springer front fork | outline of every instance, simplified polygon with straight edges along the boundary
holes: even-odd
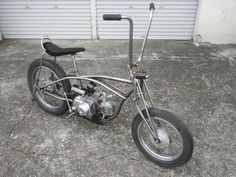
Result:
[[[134,81],[135,93],[136,97],[134,101],[136,107],[138,111],[146,125],[151,134],[155,140],[158,140],[157,132],[155,129],[154,123],[155,124],[157,123],[153,121],[155,120],[150,116],[149,110],[151,110],[148,108],[153,108],[154,106],[154,104],[151,96],[149,91],[145,80],[147,77],[147,75],[144,76],[146,77],[141,77],[135,78],[134,76]],[[142,110],[143,109],[143,107],[146,114],[145,116]],[[141,107],[142,105],[142,109]]]

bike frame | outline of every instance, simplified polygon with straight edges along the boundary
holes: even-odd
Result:
[[[128,20],[129,22],[129,63],[128,67],[130,74],[130,79],[125,79],[117,77],[106,76],[102,75],[79,75],[78,68],[77,68],[74,55],[71,55],[75,71],[75,76],[71,76],[65,77],[39,87],[37,85],[41,69],[41,65],[40,65],[38,77],[35,84],[34,95],[35,97],[35,89],[43,89],[49,86],[60,82],[65,80],[72,79],[80,81],[80,82],[84,80],[87,81],[91,81],[105,88],[113,93],[122,99],[115,113],[111,118],[116,117],[120,111],[124,101],[134,92],[136,96],[134,102],[139,113],[150,131],[152,135],[156,140],[158,134],[154,130],[153,119],[150,117],[148,109],[151,107],[154,107],[154,104],[147,86],[145,79],[136,79],[136,73],[133,68],[137,68],[143,57],[144,51],[146,44],[154,12],[155,8],[150,6],[150,14],[148,23],[145,35],[139,57],[136,63],[133,63],[132,59],[133,59],[132,53],[133,47],[133,21],[131,17],[125,16],[121,16],[121,20]],[[107,83],[105,80],[109,80],[127,84],[133,85],[133,88],[129,91],[125,93],[120,89]],[[61,97],[48,92],[44,91],[44,93],[56,98],[60,100],[63,100],[67,102],[69,108],[69,112],[73,114],[71,107],[69,103],[73,101],[67,97],[67,93],[64,93],[64,97]],[[138,103],[138,100],[141,100],[148,117],[148,119],[146,119]],[[43,38],[41,41],[41,45],[44,50],[43,54],[42,59],[43,60],[46,50],[43,46],[44,40],[49,40],[52,42],[49,38]],[[54,60],[56,63],[56,56]]]

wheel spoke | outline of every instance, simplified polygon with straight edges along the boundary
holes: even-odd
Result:
[[[56,109],[54,108],[59,108],[63,102],[62,100],[59,100],[49,95],[43,93],[43,91],[39,91],[37,95],[39,100],[45,105],[50,108]],[[41,86],[49,83],[55,80],[59,79],[59,77],[50,69],[46,67],[42,67],[41,70],[40,74],[39,83],[38,85]],[[44,89],[48,89],[50,91],[48,92],[53,92],[53,94],[57,94],[63,97],[60,93],[62,91],[63,93],[63,88],[61,84],[62,83],[56,83],[58,84],[54,84]],[[38,71],[37,69],[35,76],[36,79],[38,76]]]
[[[154,119],[154,121],[157,126],[157,127],[161,127],[160,121],[156,119]]]
[[[139,127],[139,132],[141,142],[143,146],[148,152],[154,156],[163,160],[171,160],[175,159],[180,155],[182,151],[182,147],[178,145],[182,145],[182,140],[178,132],[169,122],[165,121],[160,118],[156,117],[153,117],[153,119],[156,124],[155,128],[157,132],[158,137],[160,141],[160,142],[155,141],[148,130],[144,122],[141,123]],[[180,141],[179,143],[177,142]]]

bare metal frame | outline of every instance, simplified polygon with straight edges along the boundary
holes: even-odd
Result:
[[[139,57],[136,63],[133,63],[132,59],[133,41],[133,22],[131,17],[125,16],[121,16],[121,19],[129,20],[129,63],[128,67],[130,74],[130,79],[125,79],[117,77],[106,76],[102,75],[79,75],[78,68],[77,68],[74,55],[71,56],[75,70],[75,76],[70,76],[62,78],[45,85],[38,87],[37,84],[39,77],[43,58],[46,51],[43,45],[44,41],[48,40],[52,42],[50,38],[43,38],[41,41],[41,45],[44,51],[41,60],[38,77],[34,86],[34,90],[33,92],[35,97],[35,89],[43,89],[49,86],[65,80],[75,79],[81,81],[81,80],[90,81],[100,85],[113,93],[122,99],[115,114],[114,114],[113,118],[117,116],[119,113],[123,103],[134,91],[136,96],[134,100],[137,109],[151,133],[154,138],[157,139],[157,134],[154,130],[153,120],[150,116],[148,109],[151,107],[154,107],[154,104],[147,86],[145,79],[137,79],[135,76],[136,72],[134,72],[133,68],[137,67],[142,60],[146,43],[150,29],[151,24],[155,8],[150,8],[150,15],[146,31],[141,50]],[[133,89],[126,93],[125,93],[120,89],[116,87],[110,85],[103,80],[109,80],[133,85]],[[67,93],[64,93],[64,97],[57,96],[45,91],[44,93],[60,100],[63,100],[67,102],[70,112],[72,112],[69,102],[74,101],[67,98]],[[142,101],[145,112],[146,111],[148,118],[145,118],[138,102],[138,99]],[[54,61],[56,62],[56,57],[54,57]]]

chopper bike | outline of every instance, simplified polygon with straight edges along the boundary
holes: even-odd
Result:
[[[105,122],[114,118],[118,115],[125,100],[134,92],[134,98],[133,102],[136,107],[138,112],[132,123],[132,135],[135,143],[140,151],[150,160],[156,164],[163,167],[176,167],[185,164],[191,158],[193,150],[193,138],[186,125],[175,115],[165,110],[155,108],[154,104],[146,83],[148,76],[144,71],[138,71],[137,69],[142,59],[152,20],[155,8],[152,2],[149,7],[150,15],[140,54],[136,64],[132,60],[133,38],[133,22],[131,17],[125,16],[118,14],[103,14],[103,20],[128,20],[129,24],[129,61],[128,68],[130,76],[129,79],[100,75],[80,75],[75,60],[75,56],[77,52],[81,52],[85,50],[84,48],[61,48],[56,45],[48,38],[42,38],[41,43],[44,52],[42,58],[34,60],[30,65],[27,73],[29,87],[33,98],[44,111],[54,115],[61,115],[69,110],[70,116],[74,114],[92,121],[98,124],[104,124]],[[72,60],[74,67],[74,71],[67,75],[56,61],[56,56],[71,55]],[[109,83],[108,81],[116,82],[131,85],[132,89],[127,92],[122,91],[121,89]],[[43,58],[46,53],[54,58],[54,60]],[[116,97],[119,99],[112,99]]]

